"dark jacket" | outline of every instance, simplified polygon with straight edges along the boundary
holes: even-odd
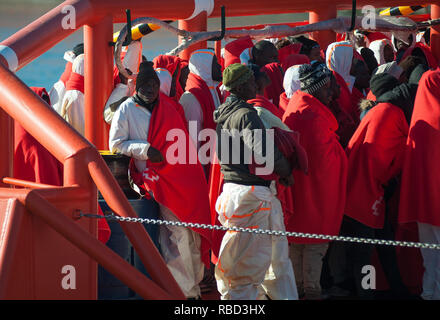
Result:
[[[257,185],[270,186],[270,180],[266,180],[252,173],[249,168],[249,162],[254,161],[249,158],[249,154],[263,157],[259,159],[266,159],[267,153],[273,153],[274,165],[274,173],[282,177],[289,175],[292,170],[288,161],[281,153],[273,143],[273,150],[266,150],[266,130],[256,111],[252,106],[232,93],[226,100],[214,113],[214,120],[217,124],[217,153],[221,167],[225,182],[231,182],[244,185]],[[261,140],[255,134],[255,129],[260,129]],[[232,130],[236,130],[238,139],[233,139]],[[222,154],[222,145],[224,150],[223,153],[227,150],[228,154]],[[246,134],[246,133],[252,132],[252,134]]]

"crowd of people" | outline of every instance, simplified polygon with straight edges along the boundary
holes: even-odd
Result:
[[[440,123],[440,71],[429,45],[429,36],[356,31],[350,34],[338,35],[337,41],[324,48],[317,42],[305,36],[260,40],[243,37],[227,43],[218,57],[212,49],[195,50],[187,62],[176,56],[161,55],[148,62],[142,54],[142,42],[135,41],[123,48],[122,59],[124,68],[137,75],[135,79],[127,79],[114,67],[114,88],[104,108],[103,118],[109,125],[109,150],[131,157],[129,174],[132,187],[142,197],[152,197],[160,204],[160,217],[165,220],[335,236],[339,235],[363,238],[440,243],[440,203],[437,196],[440,189],[439,153]],[[160,252],[187,299],[199,299],[211,276],[222,299],[303,299],[312,300],[343,297],[374,299],[377,290],[388,290],[394,298],[440,299],[440,251],[328,240],[324,237],[291,237],[243,232],[180,227],[168,225],[160,227]],[[66,70],[48,94],[40,90],[41,95],[71,126],[84,136],[84,46],[80,45],[65,54]],[[168,157],[177,151],[168,134],[176,129],[185,134],[185,159],[205,151],[211,160],[207,165],[196,160],[173,163]],[[258,159],[272,159],[273,172],[261,175]],[[374,286],[365,286],[365,266],[373,266],[375,270]],[[223,132],[241,132],[238,145],[232,143],[234,137]],[[203,137],[206,128],[215,132],[215,139]]]

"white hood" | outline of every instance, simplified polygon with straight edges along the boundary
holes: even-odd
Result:
[[[353,47],[350,41],[343,41],[341,42],[336,42],[329,45],[326,51],[326,64],[329,69],[338,73],[345,81],[351,93],[355,81],[355,77],[351,76],[350,73],[353,57]]]
[[[170,73],[167,69],[163,68],[158,68],[156,69],[155,70],[157,75],[158,75],[160,82],[160,91],[169,97],[171,88],[172,81],[172,77]]]
[[[286,71],[285,76],[284,74],[283,86],[285,90],[286,96],[290,99],[294,93],[300,89],[299,72],[299,67],[302,65],[296,65],[289,67]]]
[[[384,56],[384,49],[386,45],[389,45],[394,51],[394,48],[390,40],[386,39],[379,39],[381,40],[376,40],[371,42],[369,48],[370,49],[374,52],[374,55],[379,66],[385,63],[386,63]]]

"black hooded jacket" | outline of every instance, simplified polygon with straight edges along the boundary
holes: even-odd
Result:
[[[273,153],[273,163],[274,173],[281,176],[280,172],[287,172],[291,173],[292,169],[288,161],[273,143],[273,150],[267,150],[266,141],[266,130],[254,107],[232,93],[226,100],[214,113],[214,120],[217,124],[217,154],[221,167],[225,182],[231,182],[244,185],[256,185],[269,186],[271,181],[263,178],[252,173],[249,168],[249,160],[246,155],[245,150],[252,152],[252,155],[258,155],[267,160],[268,153]],[[261,129],[261,139],[258,139],[253,133],[249,135],[243,133],[247,130],[253,132],[257,129]],[[240,144],[234,144],[232,135],[226,133],[233,133],[233,129],[237,131],[239,139],[234,141]]]

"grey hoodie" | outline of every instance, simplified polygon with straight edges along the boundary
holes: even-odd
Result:
[[[244,185],[258,185],[269,186],[271,181],[266,175],[266,179],[251,173],[249,166],[250,159],[245,159],[246,154],[245,150],[250,151],[261,159],[265,159],[273,153],[273,163],[274,173],[281,177],[289,176],[292,170],[290,164],[274,144],[269,144],[268,147],[273,146],[273,150],[266,150],[266,130],[254,107],[232,93],[226,100],[214,113],[214,120],[217,124],[217,153],[221,167],[225,182],[231,182]],[[240,134],[239,139],[239,145],[232,142],[234,136],[223,134],[235,129]],[[255,134],[255,129],[260,129],[261,140]],[[252,134],[245,134],[246,131],[254,133]],[[273,175],[270,179],[274,179]],[[271,161],[269,160],[266,165]]]

